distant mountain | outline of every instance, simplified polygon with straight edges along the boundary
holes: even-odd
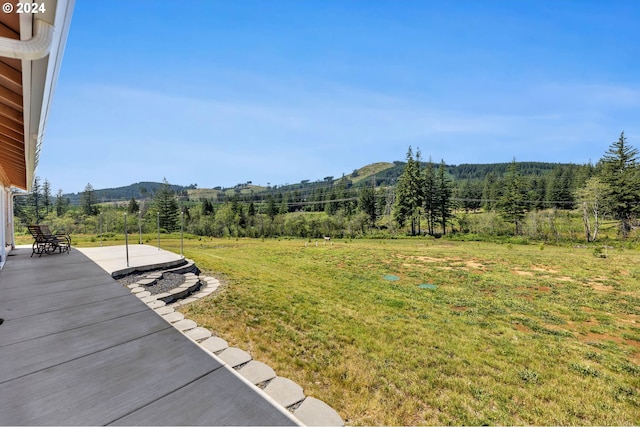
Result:
[[[309,193],[316,189],[325,188],[336,183],[344,184],[345,188],[358,187],[370,184],[374,179],[377,186],[393,186],[403,171],[406,163],[400,161],[372,163],[355,170],[350,174],[339,177],[328,176],[321,180],[314,181],[304,180],[299,183],[264,187],[253,185],[251,181],[228,188],[216,187],[211,189],[205,188],[199,188],[194,184],[188,186],[176,185],[170,185],[172,190],[192,200],[208,199],[213,200],[225,195],[244,195],[249,194],[262,195],[292,192]],[[133,197],[138,200],[153,197],[158,188],[164,184],[157,182],[139,182],[128,186],[104,189],[95,189],[94,194],[100,203],[129,200]],[[496,163],[492,164],[472,164],[446,165],[446,169],[449,176],[453,181],[470,180],[482,180],[490,172],[499,177],[506,173],[509,163]],[[558,166],[578,166],[573,164],[569,164],[538,162],[518,162],[519,171],[524,176],[536,176],[549,174]],[[72,193],[64,195],[74,204],[79,204],[81,193]]]
[[[163,184],[158,182],[140,182],[127,186],[104,189],[94,189],[94,195],[99,203],[130,200],[132,197],[136,199],[152,198],[155,193]],[[195,189],[196,185],[193,184],[189,186],[170,185],[170,188],[177,193],[182,193],[188,190]],[[74,193],[65,194],[64,197],[69,199],[72,204],[79,204],[82,192]]]

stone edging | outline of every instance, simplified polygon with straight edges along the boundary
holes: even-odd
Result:
[[[198,326],[193,320],[185,319],[184,315],[174,309],[209,295],[218,289],[220,281],[213,277],[199,277],[192,273],[184,273],[185,281],[182,285],[168,292],[153,295],[142,286],[153,282],[161,277],[161,272],[151,272],[144,278],[128,286],[133,293],[164,319],[214,357],[247,383],[252,385],[295,417],[295,419],[304,425],[344,426],[344,422],[337,412],[327,404],[315,398],[305,396],[302,387],[289,379],[277,376],[274,370],[264,363],[254,360],[248,352],[234,347],[229,347],[225,340],[212,334],[209,330]],[[156,266],[152,269],[161,268],[166,266]]]

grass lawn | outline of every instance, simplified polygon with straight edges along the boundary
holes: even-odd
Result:
[[[188,317],[273,367],[279,375],[290,378],[305,388],[305,393],[327,402],[336,409],[348,424],[382,424],[389,425],[446,424],[626,425],[640,422],[640,252],[609,249],[607,258],[595,258],[593,248],[547,247],[418,239],[342,241],[306,245],[303,240],[200,239],[185,240],[185,256],[194,260],[201,269],[223,279],[227,284],[211,296],[180,309]],[[179,252],[179,240],[163,241],[164,247]],[[385,280],[384,275],[396,275],[398,280]],[[425,289],[420,284],[437,285]]]
[[[349,424],[636,424],[640,419],[640,255],[637,251],[609,251],[609,258],[595,258],[592,249],[501,245],[471,242],[456,243],[430,240],[347,241],[305,246],[304,241],[206,239],[186,244],[185,254],[204,269],[222,276],[228,284],[216,294],[182,309],[186,315],[274,368],[279,375],[289,377],[304,387],[306,393],[330,403]],[[434,284],[437,289],[422,289],[419,284]],[[398,276],[398,281],[385,280],[384,275]]]

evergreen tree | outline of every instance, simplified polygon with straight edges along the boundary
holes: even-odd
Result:
[[[458,196],[462,201],[462,207],[467,211],[475,211],[479,209],[482,205],[481,201],[482,195],[482,182],[477,180],[466,179],[464,183],[459,189]]]
[[[425,166],[422,183],[423,185],[423,206],[427,221],[428,235],[435,235],[435,226],[437,222],[437,191],[436,172],[431,157],[429,159]]]
[[[375,193],[375,177],[372,181],[371,185],[365,185],[360,191],[359,204],[360,210],[366,214],[370,226],[374,226],[376,222],[377,216],[376,191]]]
[[[63,196],[63,194],[62,189],[59,189],[56,196],[55,208],[56,214],[58,217],[62,217],[66,211],[68,204],[68,200],[66,200]]]
[[[394,219],[402,228],[407,221],[410,221],[411,231],[411,235],[415,235],[416,231],[420,232],[419,218],[423,200],[423,195],[422,180],[419,161],[420,155],[418,150],[417,157],[418,160],[414,159],[413,153],[410,146],[407,153],[407,162],[402,174],[399,178],[396,188],[394,214]]]
[[[618,140],[612,143],[602,159],[601,158],[602,169],[600,178],[603,183],[607,185],[607,196],[609,208],[615,219],[620,221],[620,232],[623,237],[627,237],[634,221],[640,210],[640,172],[637,162],[638,150],[628,144],[623,131]]]
[[[337,200],[337,196],[334,188],[332,188],[329,193],[327,198],[324,200],[326,201],[325,206],[325,211],[327,214],[332,216],[336,214],[339,209],[339,203],[335,201]],[[326,191],[325,194],[326,196]]]
[[[31,192],[29,195],[29,204],[33,211],[33,216],[35,219],[35,223],[39,224],[42,217],[40,211],[42,204],[42,190],[40,182],[40,179],[37,175],[34,179],[34,181]]]
[[[499,195],[499,182],[496,174],[492,171],[489,171],[485,177],[483,182],[482,199],[483,207],[486,211],[490,211],[494,209]]]
[[[138,213],[140,210],[139,204],[137,202],[134,197],[131,197],[130,201],[129,202],[128,207],[127,209],[128,213],[133,214]]]
[[[553,208],[560,209],[569,210],[573,209],[574,197],[573,181],[574,175],[572,168],[565,166],[558,166],[553,169],[549,180],[547,195],[548,201]]]
[[[89,216],[97,214],[98,210],[96,206],[96,198],[92,184],[88,183],[80,197],[80,202],[82,209],[85,214]]]
[[[526,202],[525,191],[522,178],[518,170],[517,164],[515,158],[509,166],[505,180],[505,186],[504,191],[497,204],[497,208],[503,217],[514,224],[516,235],[521,234],[522,228],[521,224],[526,212]]]
[[[170,232],[177,230],[179,225],[179,218],[180,212],[178,202],[175,194],[171,189],[169,184],[165,178],[163,181],[163,185],[159,188],[154,197],[154,204],[156,209],[159,214],[160,227]]]
[[[208,215],[212,215],[214,213],[214,209],[213,204],[208,200],[210,199],[204,199],[202,202],[202,214],[206,216]]]
[[[275,200],[271,194],[270,193],[267,197],[267,212],[266,212],[269,218],[273,221],[275,217],[278,213],[278,208]]]
[[[46,215],[48,215],[50,211],[51,201],[51,186],[48,180],[46,178],[45,180],[42,187],[42,202],[43,206],[45,209]]]
[[[446,225],[452,217],[452,213],[453,207],[451,198],[452,194],[452,185],[446,174],[446,170],[444,160],[442,160],[438,169],[436,181],[436,208],[443,234],[446,234]]]

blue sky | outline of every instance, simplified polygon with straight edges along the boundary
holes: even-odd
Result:
[[[297,0],[185,1],[77,0],[68,40],[36,175],[50,182],[54,191],[79,192],[90,182],[97,189],[165,179],[174,184],[197,183],[199,187],[230,186],[243,182],[275,185],[342,175],[372,162],[404,160],[408,146],[419,147],[424,156],[450,164],[508,162],[512,160],[587,163],[597,161],[623,130],[631,146],[640,146],[640,1],[413,1]]]

